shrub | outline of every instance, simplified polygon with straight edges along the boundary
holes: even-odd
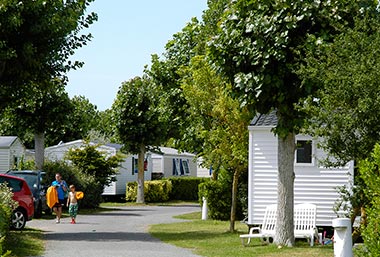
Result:
[[[171,201],[172,200],[192,200],[197,201],[198,199],[198,188],[199,184],[209,180],[209,178],[187,177],[171,177],[166,179],[167,180],[171,181],[172,186],[172,190],[169,196]]]
[[[361,253],[364,256],[377,256],[380,252],[380,245],[379,241],[380,235],[380,222],[379,218],[380,214],[380,151],[380,145],[376,144],[373,152],[372,152],[370,157],[363,161],[359,162],[359,166],[360,176],[365,184],[364,191],[365,197],[371,201],[366,205],[367,219],[367,223],[366,227],[362,229],[362,234],[364,241],[366,252]]]
[[[209,210],[208,214],[211,219],[222,220],[227,220],[230,218],[232,195],[232,181],[233,173],[225,170],[221,170],[217,180],[212,180],[199,184],[199,201],[202,205],[202,197],[206,197],[207,201],[208,209]],[[236,215],[236,219],[243,219],[247,213],[248,195],[248,191],[247,174],[245,173],[240,176],[238,188],[237,203]]]
[[[79,203],[80,207],[89,208],[97,208],[102,201],[101,195],[103,192],[103,186],[98,182],[93,175],[85,174],[76,168],[62,161],[57,161],[55,162],[45,162],[44,170],[47,174],[46,175],[47,183],[49,184],[55,180],[55,174],[59,172],[68,185],[73,184],[75,185],[77,191],[83,191],[85,196]]]
[[[231,190],[226,186],[218,180],[210,180],[210,181],[199,184],[199,200],[202,204],[202,197],[205,197],[207,200],[208,214],[209,218],[219,220],[228,220],[230,216],[231,202]]]
[[[170,192],[172,189],[172,185],[170,181],[166,180],[156,180],[154,181],[145,181],[144,184],[144,194],[145,202],[164,202],[169,200],[169,196]],[[126,199],[128,201],[136,201],[137,197],[137,182],[129,182],[128,184],[127,182]]]
[[[6,186],[7,185],[3,183],[1,184],[0,185],[0,256],[5,256],[9,254],[9,252],[3,254],[3,246],[4,240],[7,235],[9,231],[10,223],[13,208],[17,208],[18,203],[12,199],[13,195],[13,194],[10,189]]]

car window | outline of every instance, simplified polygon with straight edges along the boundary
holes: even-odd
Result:
[[[21,191],[23,185],[23,181],[18,180],[10,178],[2,177],[0,177],[0,183],[7,183],[7,186],[11,188],[13,192],[17,192]]]
[[[15,173],[11,175],[23,178],[27,183],[30,189],[32,189],[32,190],[38,185],[37,180],[37,175],[33,174],[21,173]]]

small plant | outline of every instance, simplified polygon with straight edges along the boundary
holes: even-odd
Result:
[[[13,194],[10,189],[9,189],[5,183],[1,183],[0,186],[0,256],[6,256],[10,254],[10,252],[3,253],[3,248],[4,241],[9,231],[10,223],[12,212],[13,209],[17,208],[18,204],[17,202],[13,200]]]

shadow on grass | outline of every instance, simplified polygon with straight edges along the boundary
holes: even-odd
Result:
[[[43,235],[42,231],[34,229],[28,228],[23,229],[25,230],[17,231],[10,231],[9,235],[6,238],[6,249],[11,251],[13,256],[23,257],[26,256],[42,256],[44,249]]]

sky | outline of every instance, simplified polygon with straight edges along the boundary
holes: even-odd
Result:
[[[143,74],[144,65],[150,65],[152,54],[162,55],[166,43],[190,21],[192,17],[201,18],[202,13],[207,7],[207,0],[95,0],[88,9],[98,14],[98,20],[85,32],[89,32],[93,35],[93,39],[87,45],[77,50],[75,55],[71,59],[85,62],[82,68],[68,73],[69,81],[66,90],[70,97],[80,95],[85,97],[101,111],[111,108],[113,101],[122,82]]]

